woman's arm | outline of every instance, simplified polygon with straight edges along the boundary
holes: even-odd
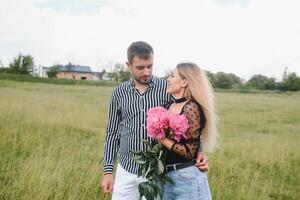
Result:
[[[176,142],[173,140],[167,138],[159,139],[160,142],[168,149],[176,153],[181,156],[186,157],[184,158],[191,159],[196,158],[196,157],[200,143],[200,127],[201,129],[200,122],[200,112],[198,107],[196,103],[194,102],[188,102],[183,108],[183,113],[187,118],[189,122],[189,126],[190,126],[186,134],[188,139],[183,142]]]

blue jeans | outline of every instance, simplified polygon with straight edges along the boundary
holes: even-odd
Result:
[[[190,166],[176,171],[171,171],[166,174],[173,180],[174,184],[168,183],[163,186],[164,191],[163,200],[210,200],[212,199],[207,177],[205,173],[200,171],[199,169],[194,166]]]

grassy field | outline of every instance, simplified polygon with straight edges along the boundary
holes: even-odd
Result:
[[[57,200],[102,199],[109,199],[110,195],[104,195],[101,191],[103,138],[107,120],[107,108],[112,88],[100,86],[68,85],[58,85],[38,83],[25,83],[6,80],[0,80],[0,199],[11,200],[25,199],[36,200],[53,199]],[[216,93],[217,99],[221,133],[219,149],[213,154],[209,154],[210,162],[209,180],[214,199],[300,199],[300,93],[272,94],[258,94]]]

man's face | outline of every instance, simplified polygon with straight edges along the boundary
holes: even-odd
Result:
[[[128,67],[130,70],[134,79],[139,83],[144,85],[148,84],[152,75],[153,63],[153,56],[152,54],[146,59],[140,58],[136,56],[134,57],[132,63],[127,62]]]

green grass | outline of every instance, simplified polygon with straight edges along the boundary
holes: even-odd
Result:
[[[33,200],[50,199],[60,200],[65,199],[109,199],[110,195],[105,195],[101,192],[103,141],[107,118],[107,109],[112,87],[77,85],[59,85],[39,83],[25,83],[6,80],[0,80],[0,199],[10,200],[27,199]],[[245,93],[229,93],[219,92],[216,94],[220,121],[220,130],[219,149],[213,154],[209,154],[210,163],[209,180],[214,199],[300,199],[300,144],[300,93],[294,93],[259,93],[255,94]]]

